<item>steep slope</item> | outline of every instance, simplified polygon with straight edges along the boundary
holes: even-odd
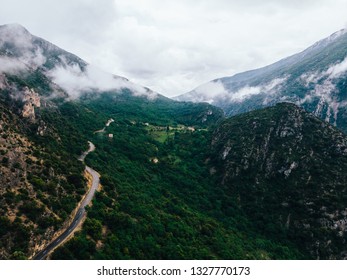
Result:
[[[269,108],[244,114],[225,120],[214,132],[212,141],[214,169],[223,188],[227,189],[230,197],[247,216],[257,228],[258,232],[272,240],[287,240],[296,244],[297,248],[301,248],[301,252],[315,258],[324,259],[345,258],[347,250],[346,240],[347,198],[347,137],[337,129],[292,104],[284,103]]]
[[[297,104],[321,118],[347,131],[346,119],[347,115],[345,106],[347,101],[346,88],[347,54],[347,30],[341,30],[322,40],[300,53],[294,55],[262,68],[214,80],[197,88],[191,92],[178,96],[177,100],[193,101],[200,102],[205,101],[222,108],[229,115],[233,115],[285,101]]]
[[[36,119],[33,108],[22,113],[22,106],[17,107],[17,102],[13,102],[0,88],[0,205],[0,259],[18,259],[27,258],[32,255],[49,241],[64,224],[85,191],[85,182],[82,174],[83,168],[82,164],[72,158],[70,152],[65,149],[54,127]],[[72,138],[69,143],[75,143]],[[74,132],[70,131],[72,137]]]

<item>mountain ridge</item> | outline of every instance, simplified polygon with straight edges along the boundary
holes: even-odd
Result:
[[[50,79],[66,94],[72,98],[78,97],[82,94],[93,91],[115,91],[123,89],[130,89],[134,94],[143,95],[154,98],[160,95],[147,88],[135,84],[131,82],[126,78],[105,72],[87,62],[75,55],[66,51],[42,38],[32,35],[27,29],[18,24],[0,25],[0,57],[1,61],[0,68],[0,72],[15,73],[21,71],[29,73],[38,71]]]
[[[266,107],[281,102],[291,102],[300,106],[346,131],[347,127],[345,123],[346,113],[345,104],[347,100],[345,95],[346,81],[347,34],[345,28],[317,42],[303,51],[261,68],[240,73],[233,76],[216,79],[199,87],[188,93],[178,96],[175,100],[188,101],[208,102],[223,109],[227,115],[231,116],[254,109]]]

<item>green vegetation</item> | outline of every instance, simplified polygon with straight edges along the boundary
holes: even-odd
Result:
[[[224,190],[217,188],[218,183],[210,173],[210,166],[208,162],[210,141],[213,128],[200,121],[192,122],[196,113],[196,104],[190,113],[183,107],[185,114],[184,123],[180,114],[181,103],[177,109],[174,102],[169,111],[175,112],[177,118],[163,111],[160,102],[148,102],[142,106],[143,98],[139,97],[103,95],[100,99],[87,99],[82,103],[73,105],[78,112],[79,118],[74,125],[82,131],[89,130],[89,138],[96,146],[96,151],[87,156],[87,164],[100,172],[103,188],[96,196],[92,206],[88,210],[88,217],[82,232],[65,245],[55,251],[52,258],[61,259],[219,259],[291,259],[302,258],[302,254],[290,244],[283,244],[279,241],[273,242],[259,235]],[[110,117],[116,120],[102,133],[92,133],[102,127]],[[84,116],[93,113],[97,108],[99,112],[90,124]],[[126,97],[126,102],[110,103],[110,98],[119,100]],[[195,131],[188,130],[187,125],[195,126]],[[207,105],[203,105],[199,114],[202,115]],[[153,124],[154,114],[158,117]],[[109,138],[107,134],[113,134],[113,138]],[[165,100],[163,107],[168,107]],[[73,123],[74,117],[69,122]]]
[[[335,128],[291,104],[279,104],[274,107],[243,114],[224,121],[214,133],[213,155],[211,159],[216,169],[216,175],[231,197],[238,199],[238,205],[246,215],[248,220],[257,228],[257,232],[274,241],[281,241],[285,240],[295,245],[304,255],[322,259],[340,258],[345,246],[346,237],[343,226],[347,201],[346,191],[347,181],[347,174],[342,170],[347,170],[347,140],[345,135]]]

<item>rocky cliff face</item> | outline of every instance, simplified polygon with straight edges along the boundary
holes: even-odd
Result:
[[[244,114],[227,120],[214,132],[212,146],[215,166],[221,185],[228,190],[230,196],[255,224],[259,231],[270,238],[286,238],[300,247],[305,248],[307,254],[314,258],[345,258],[347,247],[346,241],[347,235],[346,226],[347,194],[347,138],[343,133],[292,104],[280,104],[274,107]]]
[[[24,95],[22,100],[24,104],[23,103],[23,108],[21,113],[22,117],[27,118],[28,118],[33,121],[35,121],[35,108],[37,108],[41,106],[40,98],[38,94],[32,89],[27,88],[29,87],[25,87],[23,95]]]

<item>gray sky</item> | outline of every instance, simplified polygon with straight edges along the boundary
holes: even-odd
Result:
[[[19,22],[31,32],[79,56],[88,62],[106,71],[129,78],[133,82],[146,86],[164,95],[171,96],[182,94],[210,80],[263,66],[300,51],[317,41],[347,26],[347,0],[208,0],[58,0],[0,0],[0,24]]]

